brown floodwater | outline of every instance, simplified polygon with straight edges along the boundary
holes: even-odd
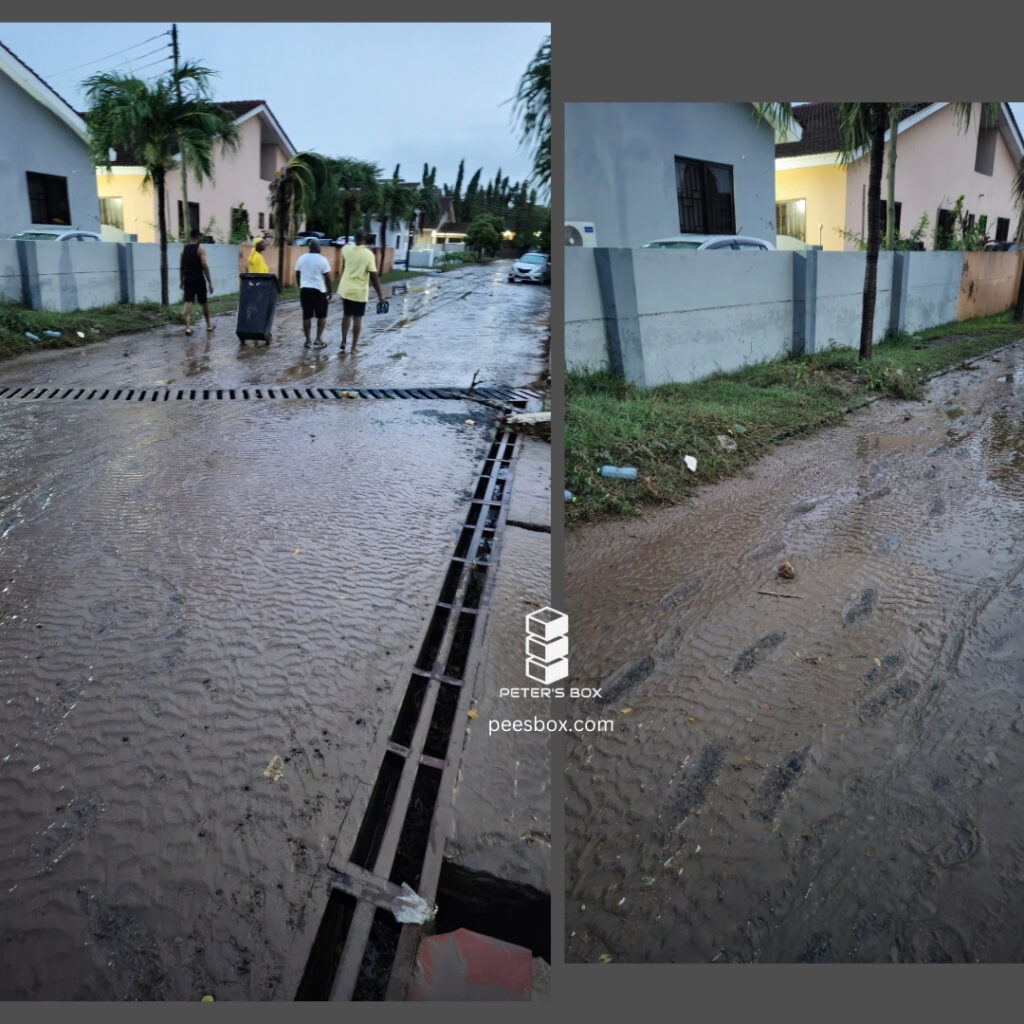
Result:
[[[305,960],[338,835],[357,790],[374,782],[377,742],[393,725],[497,424],[495,408],[474,402],[421,400],[83,401],[0,399],[0,775],[0,998],[11,1000],[292,1000],[281,978]],[[270,386],[306,376],[323,386],[461,385],[482,365],[481,383],[528,384],[541,364],[547,289],[498,288],[500,266],[468,269],[457,294],[447,274],[438,287],[462,317],[431,306],[405,334],[370,317],[359,357],[303,352],[297,308],[283,308],[271,346],[238,345],[232,317],[220,317],[213,336],[167,328],[76,350],[33,354],[0,366],[0,385]],[[411,280],[408,297],[393,300],[392,313],[418,308]],[[407,363],[392,358],[392,345],[408,350]]]
[[[1020,962],[1024,955],[1024,586],[1024,342],[932,382],[925,403],[878,402],[838,427],[780,448],[743,477],[702,489],[689,503],[636,522],[607,522],[567,536],[566,601],[573,633],[573,682],[602,689],[585,710],[616,718],[614,734],[569,736],[566,769],[566,960],[636,962]],[[783,562],[793,565],[795,579],[778,576]]]

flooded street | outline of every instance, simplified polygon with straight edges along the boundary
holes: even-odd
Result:
[[[596,963],[604,953],[619,962],[1020,962],[1024,954],[1024,546],[1024,342],[934,380],[923,403],[877,402],[834,429],[785,445],[740,478],[705,488],[688,504],[634,522],[598,524],[567,536],[566,599],[574,632],[574,683],[602,688],[595,710],[616,717],[614,734],[569,737],[566,769],[567,961]],[[788,579],[778,573],[786,561],[796,573]]]
[[[373,784],[379,746],[395,720],[501,413],[475,400],[301,399],[131,402],[0,398],[0,701],[0,917],[3,921],[0,999],[291,1000],[326,898],[328,871],[353,795]],[[279,308],[271,346],[238,345],[233,314],[219,317],[213,335],[173,327],[80,349],[35,354],[0,365],[0,386],[183,388],[468,386],[476,371],[478,384],[526,386],[544,370],[550,291],[507,285],[507,264],[500,263],[410,281],[384,317],[367,316],[358,353],[337,356],[340,303],[331,302],[324,354],[304,350],[297,302]]]

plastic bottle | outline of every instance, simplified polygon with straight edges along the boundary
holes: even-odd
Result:
[[[564,499],[566,503],[574,502],[577,500],[575,495],[569,490],[565,489],[564,492]]]
[[[25,333],[25,337],[31,340],[36,341],[40,340],[39,336],[31,332],[27,331]]]
[[[600,466],[600,475],[607,477],[611,477],[634,480],[637,476],[637,469],[633,467],[620,467],[608,465]]]
[[[57,338],[61,337],[61,333],[59,331],[45,330],[44,335],[51,338]]]

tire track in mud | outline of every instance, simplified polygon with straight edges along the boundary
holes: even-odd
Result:
[[[721,483],[647,524],[584,530],[567,551],[567,603],[575,635],[574,674],[602,687],[604,705],[621,713],[613,736],[571,739],[567,748],[566,841],[568,961],[593,960],[606,951],[617,960],[963,961],[1024,954],[1024,939],[1009,910],[1024,873],[1024,840],[1005,819],[1006,786],[1024,775],[1016,740],[1024,729],[1024,707],[1011,682],[1024,655],[1021,572],[1024,431],[1007,428],[1013,394],[991,397],[992,375],[978,371],[975,385],[989,398],[942,404],[953,382],[937,381],[932,406],[876,406],[847,425],[789,448],[758,466],[751,481]],[[775,579],[775,567],[786,559],[797,567],[796,580]],[[959,404],[978,413],[948,416]],[[757,595],[771,590],[797,600]]]

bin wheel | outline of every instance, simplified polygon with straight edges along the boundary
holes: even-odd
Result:
[[[273,339],[273,335],[271,331],[266,332],[266,341],[268,345]]]

